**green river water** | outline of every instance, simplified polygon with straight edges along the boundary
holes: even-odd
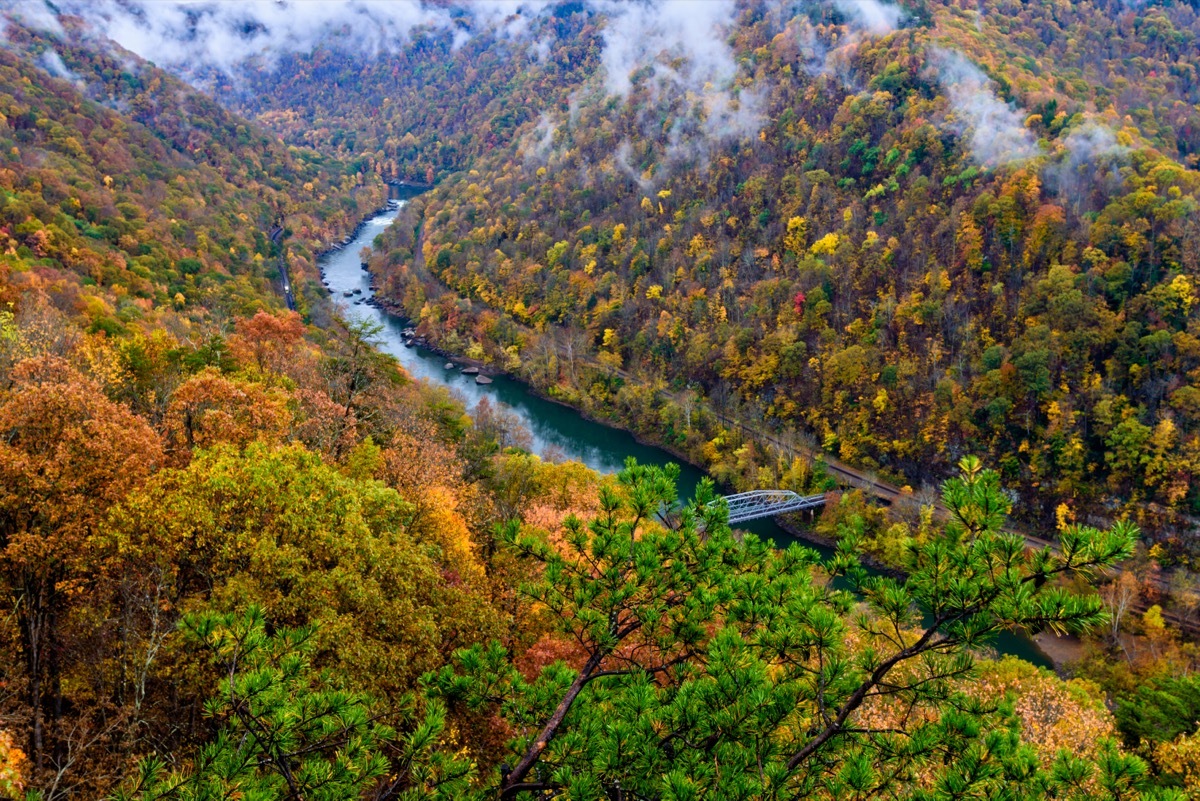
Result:
[[[600,473],[616,473],[630,455],[643,464],[663,465],[680,460],[664,450],[640,443],[628,432],[588,420],[573,409],[538,397],[525,384],[505,376],[497,376],[491,385],[476,385],[473,376],[464,376],[457,370],[444,370],[445,357],[417,347],[406,347],[400,332],[409,325],[408,321],[364,302],[372,295],[367,272],[361,266],[360,252],[395,219],[404,202],[368,219],[353,240],[340,250],[329,253],[321,259],[322,274],[327,287],[346,318],[371,320],[383,326],[378,347],[397,358],[413,377],[448,387],[463,400],[469,412],[484,396],[516,415],[531,434],[532,450],[540,456],[579,461]],[[1002,634],[995,645],[1000,652],[1015,655],[1044,667],[1052,664],[1031,640],[1020,635]],[[797,540],[769,518],[738,525],[781,546]],[[691,498],[704,473],[690,464],[681,464],[678,487],[681,498]],[[805,545],[827,556],[831,550],[804,540]]]

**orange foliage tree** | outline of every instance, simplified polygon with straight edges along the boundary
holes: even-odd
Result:
[[[61,635],[71,607],[82,600],[84,588],[76,582],[86,573],[91,551],[91,536],[106,510],[153,471],[163,458],[158,435],[126,408],[108,400],[93,383],[59,359],[48,357],[19,363],[12,372],[13,387],[0,396],[0,530],[0,585],[16,611],[27,682],[27,700],[32,720],[29,748],[36,768],[42,768],[46,745],[46,720],[55,721],[62,712],[61,674],[66,656]]]
[[[260,310],[252,318],[238,320],[235,327],[236,333],[229,341],[231,352],[241,362],[254,362],[260,372],[276,374],[284,373],[288,361],[294,354],[306,328],[297,313],[291,312],[274,315]]]
[[[189,379],[176,390],[166,415],[166,432],[171,451],[186,454],[195,448],[207,447],[220,443],[228,443],[243,446],[258,439],[276,441],[283,437],[292,419],[287,407],[288,396],[282,391],[244,380],[225,377],[211,367]]]

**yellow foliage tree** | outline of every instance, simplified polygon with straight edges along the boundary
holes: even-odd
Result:
[[[28,760],[24,752],[17,747],[11,733],[6,730],[0,729],[0,796],[15,798],[22,797],[25,787],[25,776]]]
[[[814,255],[832,255],[836,250],[840,242],[840,236],[836,233],[829,233],[814,243],[809,251]]]
[[[1157,745],[1154,751],[1154,760],[1159,770],[1178,781],[1189,799],[1200,799],[1200,732],[1181,735],[1174,740]]]

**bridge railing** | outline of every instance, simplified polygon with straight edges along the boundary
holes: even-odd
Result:
[[[795,492],[784,490],[756,490],[723,497],[729,509],[729,523],[734,524],[756,519],[815,508],[825,504],[825,495],[802,496]]]

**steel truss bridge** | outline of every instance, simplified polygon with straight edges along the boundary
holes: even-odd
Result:
[[[817,508],[825,503],[825,495],[802,496],[795,492],[783,490],[759,490],[726,496],[722,499],[728,504],[729,514],[728,521],[731,525],[765,517],[770,517],[787,513]]]

